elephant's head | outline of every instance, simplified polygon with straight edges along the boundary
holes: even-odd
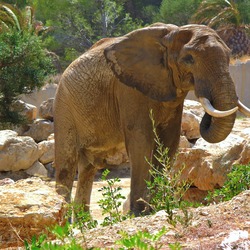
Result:
[[[111,45],[105,49],[104,53],[114,72],[121,82],[138,90],[149,97],[158,101],[170,101],[181,95],[185,96],[189,90],[194,90],[196,95],[200,100],[204,107],[206,112],[201,122],[200,129],[202,137],[209,142],[214,143],[224,140],[231,131],[235,121],[237,106],[244,112],[250,114],[249,109],[245,108],[238,100],[236,93],[234,84],[229,73],[229,49],[216,33],[216,32],[206,26],[200,25],[188,25],[180,27],[158,23],[148,27],[134,31],[123,37],[119,38]]]

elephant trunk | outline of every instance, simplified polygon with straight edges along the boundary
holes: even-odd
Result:
[[[200,126],[200,131],[202,138],[211,143],[217,143],[225,139],[229,134],[233,128],[236,116],[236,112],[233,113],[224,117],[216,117],[212,116],[207,113],[203,116]],[[209,97],[203,96],[208,99],[216,110],[225,111],[233,109],[237,106],[237,98],[233,82],[230,76],[226,82],[224,78],[222,81],[217,82],[217,89],[211,92],[211,94]]]

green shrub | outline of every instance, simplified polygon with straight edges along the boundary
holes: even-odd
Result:
[[[20,94],[29,93],[36,88],[42,87],[45,77],[52,73],[52,64],[42,45],[41,39],[37,36],[25,31],[18,31],[14,28],[0,34],[0,119],[1,123],[17,124],[24,120],[22,118],[16,111],[11,108],[14,102]]]
[[[130,236],[127,232],[120,232],[121,236],[122,234],[122,239],[117,241],[116,244],[120,245],[124,248],[118,248],[121,249],[129,249],[148,250],[154,250],[161,249],[162,245],[159,241],[160,241],[161,237],[166,233],[166,229],[164,226],[160,231],[154,234],[149,233],[147,230],[143,231],[139,231],[135,234]]]
[[[72,220],[72,228],[75,228],[79,230],[83,233],[85,230],[97,227],[98,223],[97,220],[93,220],[89,211],[85,211],[84,208],[84,206],[82,205],[71,203],[72,204],[68,204],[67,210],[66,219],[71,220]]]
[[[181,208],[186,218],[184,221],[189,217],[187,212],[185,208],[187,203],[182,200],[183,196],[190,186],[191,185],[184,181],[180,181],[181,174],[183,169],[175,173],[171,170],[171,165],[170,160],[168,154],[168,148],[164,147],[163,143],[161,142],[156,130],[155,123],[153,117],[152,110],[150,115],[153,125],[153,130],[155,138],[156,147],[156,151],[154,157],[157,163],[155,164],[151,161],[147,160],[150,166],[150,170],[151,180],[146,182],[148,191],[149,199],[149,204],[154,213],[161,210],[165,210],[168,216],[169,222],[174,225],[176,224],[180,217],[175,217],[174,209]]]
[[[77,242],[73,235],[72,227],[68,221],[64,226],[61,226],[57,225],[53,228],[49,230],[52,235],[56,238],[56,241],[51,241],[48,236],[44,234],[38,237],[33,236],[31,242],[26,241],[25,239],[24,244],[26,250],[40,250],[38,249],[47,250],[81,250],[83,249],[79,243],[77,243]]]
[[[119,178],[109,179],[107,177],[110,172],[107,168],[103,173],[102,176],[102,180],[107,182],[107,186],[104,186],[100,189],[98,191],[102,192],[103,199],[97,202],[102,209],[102,213],[103,215],[107,215],[101,225],[103,226],[115,224],[114,223],[120,222],[128,218],[128,215],[122,215],[122,214],[119,210],[120,206],[122,205],[122,201],[120,201],[125,199],[125,197],[119,192],[121,191],[121,187],[120,186],[116,187],[116,183],[117,184],[121,181]]]
[[[230,173],[228,173],[227,177],[227,181],[226,181],[221,189],[217,189],[213,191],[210,191],[205,199],[208,203],[218,202],[227,201],[231,199],[235,196],[239,194],[241,192],[250,189],[250,164],[246,165],[234,165]]]

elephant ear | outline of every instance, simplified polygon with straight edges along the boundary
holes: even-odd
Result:
[[[124,36],[119,38],[112,44],[105,48],[104,54],[107,60],[116,76],[120,81],[128,86],[132,87],[143,93],[145,95],[157,101],[166,101],[173,100],[176,96],[176,88],[173,81],[172,72],[168,66],[167,57],[167,49],[161,43],[161,39],[170,32],[178,28],[177,26],[158,23],[148,27],[136,30]]]

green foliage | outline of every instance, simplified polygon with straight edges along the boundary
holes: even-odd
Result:
[[[246,0],[239,0],[241,1],[237,1],[237,7],[239,11],[241,18],[242,23],[245,24],[250,24],[250,1]]]
[[[208,195],[205,200],[209,203],[227,201],[231,199],[242,191],[250,189],[250,164],[248,165],[237,165],[233,166],[232,170],[227,176],[227,181],[226,181],[221,189],[217,189],[212,192],[209,192]]]
[[[20,32],[28,32],[32,34],[39,35],[43,34],[50,30],[49,28],[44,26],[41,22],[36,21],[34,14],[34,10],[31,6],[26,6],[25,10],[22,11],[19,9],[14,5],[6,4],[7,3],[3,4],[0,4],[0,32],[9,32],[12,30],[16,30]]]
[[[89,211],[85,211],[83,205],[80,205],[72,203],[68,205],[67,211],[66,218],[70,220],[73,217],[72,227],[77,229],[81,231],[83,233],[85,230],[97,227],[98,223],[97,221],[92,218]]]
[[[182,248],[180,243],[178,242],[174,243],[171,243],[168,245],[170,250],[181,250]]]
[[[25,240],[24,245],[26,250],[36,250],[40,249],[45,250],[81,250],[83,249],[80,244],[79,245],[73,235],[72,227],[68,221],[64,226],[61,226],[57,225],[53,228],[49,230],[53,237],[55,237],[57,240],[54,242],[49,239],[47,235],[42,235],[37,238],[36,237],[32,237],[31,243],[26,242]]]
[[[160,7],[159,14],[155,16],[154,21],[158,21],[166,23],[170,23],[178,25],[183,25],[188,24],[190,18],[197,9],[201,1],[202,0],[180,0],[176,1],[168,0],[163,0]]]
[[[27,6],[32,4],[33,0],[4,0],[4,3],[10,4],[15,6],[21,9],[26,7]]]
[[[119,209],[122,203],[121,200],[123,200],[126,198],[119,192],[121,191],[121,187],[116,185],[121,181],[119,178],[109,179],[107,177],[110,172],[107,168],[103,173],[102,176],[102,180],[107,182],[107,186],[104,186],[100,189],[98,191],[102,192],[103,199],[97,202],[102,209],[102,213],[103,215],[107,215],[101,225],[105,226],[108,225],[112,225],[115,223],[120,222],[128,218],[128,216],[122,215]]]
[[[0,120],[4,123],[11,123],[15,124],[20,122],[22,120],[20,116],[17,112],[12,110],[11,106],[20,94],[29,93],[36,88],[41,87],[46,76],[47,76],[53,72],[51,61],[46,54],[41,42],[40,38],[25,31],[21,32],[14,29],[7,32],[0,33]]]
[[[156,148],[156,152],[154,153],[154,157],[157,163],[148,162],[151,168],[150,170],[151,180],[146,182],[149,195],[150,199],[149,204],[153,211],[156,212],[161,210],[165,210],[168,216],[169,222],[174,225],[179,221],[182,221],[187,224],[189,220],[189,216],[186,207],[186,203],[181,199],[190,186],[191,185],[184,181],[180,181],[182,172],[182,169],[174,174],[171,170],[171,165],[170,160],[168,156],[168,149],[161,142],[156,130],[155,123],[153,117],[152,111],[151,109],[150,117],[152,121],[153,125],[153,130],[155,138]],[[180,216],[176,217],[174,211],[177,208],[182,208],[184,215],[184,219],[182,220]]]
[[[140,21],[133,20],[129,14],[124,11],[124,1],[118,0],[114,1],[108,0],[100,0],[96,1],[80,0],[71,1],[65,0],[57,0],[53,1],[43,0],[36,0],[34,1],[37,17],[48,25],[54,27],[53,33],[51,33],[46,37],[53,36],[55,45],[55,41],[58,46],[56,49],[53,47],[48,47],[61,56],[66,63],[69,58],[66,52],[73,49],[79,53],[81,53],[90,48],[95,42],[104,37],[117,36],[124,34],[136,28],[140,27]]]
[[[165,227],[163,227],[160,231],[155,234],[153,234],[147,231],[148,230],[143,231],[139,231],[135,234],[130,236],[127,232],[120,232],[121,236],[122,234],[122,239],[117,241],[116,244],[120,245],[124,248],[119,248],[122,249],[129,249],[148,250],[154,250],[161,249],[162,245],[159,242],[161,238],[166,232],[167,231]]]
[[[250,20],[250,13],[249,15],[250,7],[250,2],[242,0],[237,2],[232,0],[228,1],[229,0],[203,0],[200,5],[196,13],[192,16],[191,21],[194,22],[204,24],[216,29],[222,26],[233,25],[239,26],[243,23],[247,24]]]

